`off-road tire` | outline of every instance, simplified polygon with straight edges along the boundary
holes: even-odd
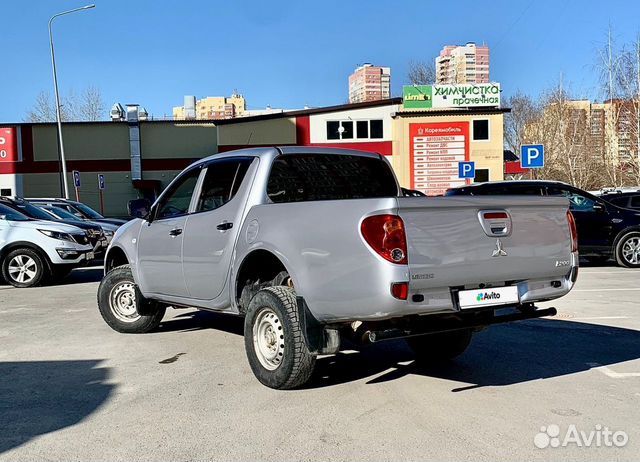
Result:
[[[618,240],[615,251],[615,255],[618,265],[630,268],[640,268],[640,262],[636,263],[632,263],[628,261],[625,258],[623,253],[625,244],[630,240],[640,239],[640,231],[632,231],[625,234]]]
[[[422,362],[427,362],[434,363],[448,361],[460,355],[466,350],[470,343],[473,332],[469,329],[446,332],[406,338],[406,342],[416,355],[416,359]]]
[[[305,341],[303,333],[304,327],[298,317],[298,313],[295,293],[293,289],[283,286],[266,287],[259,291],[250,301],[245,318],[244,329],[245,349],[250,366],[257,379],[266,386],[275,389],[291,389],[301,386],[309,380],[315,367],[316,356],[310,353]],[[271,371],[262,364],[258,354],[265,360],[263,355],[255,349],[258,339],[254,340],[254,328],[259,328],[256,324],[267,313],[276,315],[277,319],[272,317],[277,335],[277,351],[282,352],[281,358],[274,358],[274,361],[280,361]]]
[[[138,312],[138,303],[148,304],[153,302],[141,298],[135,284],[129,264],[110,269],[101,282],[98,289],[97,298],[99,310],[105,322],[114,330],[121,333],[147,333],[158,327],[166,311],[166,307],[156,303],[156,309],[152,310],[152,314],[142,316]],[[133,298],[134,305],[128,307],[128,311],[124,312],[121,308],[117,308],[117,298],[116,290],[132,290],[137,294]],[[130,313],[130,318],[125,321],[127,313]],[[130,295],[123,294],[130,299]]]
[[[17,288],[26,288],[38,286],[44,282],[50,275],[49,268],[45,257],[39,252],[30,248],[25,247],[15,249],[9,252],[2,261],[2,276],[8,283]],[[29,267],[30,271],[35,271],[35,275],[29,276],[29,280],[21,282],[16,279],[17,275],[12,276],[9,271],[9,267],[16,258],[21,259],[26,262],[29,262]]]

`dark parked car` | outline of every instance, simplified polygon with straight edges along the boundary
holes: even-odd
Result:
[[[580,189],[561,182],[547,181],[505,181],[473,184],[447,190],[446,196],[465,195],[521,195],[564,196],[570,200],[570,209],[575,219],[578,231],[579,254],[594,262],[604,262],[613,257],[619,265],[634,268],[640,268],[640,211],[624,208]]]
[[[402,194],[403,196],[408,197],[426,197],[426,195],[420,191],[405,188],[401,188]]]
[[[609,192],[599,195],[600,198],[604,199],[608,202],[617,206],[631,209],[640,210],[640,190],[635,192]]]
[[[119,226],[127,222],[127,220],[115,218],[106,218],[90,207],[80,202],[67,199],[57,198],[28,198],[29,201],[36,205],[45,205],[54,206],[66,210],[82,220],[87,220],[95,222],[113,224]]]

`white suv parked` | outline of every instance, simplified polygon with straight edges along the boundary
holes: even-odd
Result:
[[[77,227],[60,223],[32,219],[13,209],[0,204],[0,264],[3,278],[14,287],[31,287],[39,284],[50,277],[62,277],[76,267],[82,266],[94,258],[93,249],[85,232]]]

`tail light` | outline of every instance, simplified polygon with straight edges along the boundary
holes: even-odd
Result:
[[[574,252],[578,251],[578,238],[576,225],[575,220],[571,212],[567,210],[567,218],[569,226],[571,238],[571,251]]]
[[[364,219],[361,225],[361,233],[368,244],[381,256],[387,261],[398,264],[407,264],[407,245],[403,221],[399,216],[393,215],[376,215]]]

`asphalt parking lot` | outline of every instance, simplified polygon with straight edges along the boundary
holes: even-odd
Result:
[[[322,358],[309,388],[292,391],[274,391],[259,384],[252,374],[245,357],[240,319],[190,310],[170,310],[158,331],[147,335],[122,335],[108,328],[97,311],[95,297],[100,269],[75,270],[65,284],[24,290],[0,285],[0,460],[471,460],[639,460],[640,452],[640,272],[611,266],[582,268],[577,287],[566,297],[546,306],[558,307],[557,317],[494,327],[477,334],[468,352],[449,365],[427,368],[414,363],[412,353],[398,340]],[[604,427],[628,436],[623,447],[595,444]],[[571,426],[580,433],[597,432],[589,444],[562,443]],[[554,448],[554,429],[561,430]]]

